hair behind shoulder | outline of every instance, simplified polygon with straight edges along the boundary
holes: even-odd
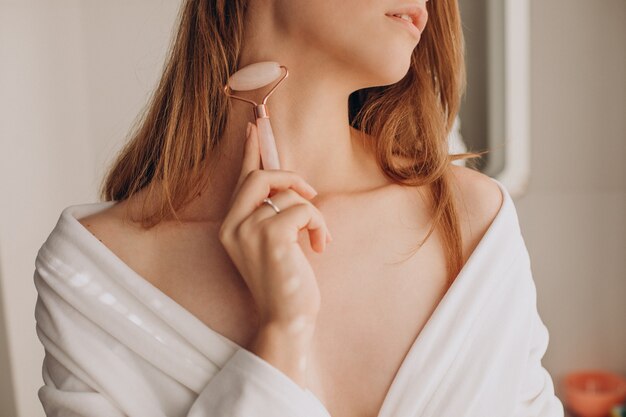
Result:
[[[157,209],[152,212],[144,212],[141,218],[142,226],[149,228],[164,220],[177,217],[177,211],[191,201],[206,184],[209,156],[217,150],[228,119],[230,104],[222,89],[231,74],[236,71],[243,37],[242,29],[247,0],[185,0],[180,8],[176,35],[169,49],[162,76],[138,122],[130,133],[130,139],[121,150],[104,178],[100,193],[103,200],[125,200],[144,188]],[[399,83],[355,91],[349,98],[350,124],[375,139],[369,146],[373,146],[379,166],[389,179],[400,184],[425,187],[433,195],[433,225],[419,245],[418,249],[437,227],[441,228],[451,285],[463,265],[460,227],[451,187],[450,168],[453,160],[480,157],[481,153],[449,154],[448,137],[466,87],[463,34],[457,0],[439,0],[426,2],[429,19],[420,41],[413,52],[409,71]]]

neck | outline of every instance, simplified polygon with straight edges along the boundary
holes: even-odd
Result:
[[[349,89],[341,88],[334,79],[326,78],[316,78],[306,71],[307,63],[283,64],[289,68],[289,75],[268,98],[267,105],[282,169],[298,173],[319,192],[319,197],[362,191],[390,184],[380,171],[366,141],[370,137],[349,126],[348,103]],[[231,98],[232,110],[224,133],[220,140],[220,150],[215,157],[215,170],[211,180],[211,191],[204,193],[202,199],[211,200],[210,206],[215,208],[214,216],[222,218],[228,210],[227,203],[240,174],[247,121],[255,122],[252,104]],[[259,103],[267,92],[274,86],[275,82],[266,88],[248,92],[233,92],[238,95]],[[328,73],[324,69],[315,74]],[[205,208],[210,205],[199,204]]]

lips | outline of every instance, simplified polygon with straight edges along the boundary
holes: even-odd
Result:
[[[428,14],[426,8],[418,5],[413,5],[409,6],[401,7],[389,11],[385,14],[390,17],[394,17],[394,15],[406,14],[410,16],[413,24],[421,33],[425,29]]]
[[[421,33],[419,29],[410,21],[396,16],[389,16],[388,14],[387,18],[388,17],[405,28],[406,29],[417,39],[421,39]]]

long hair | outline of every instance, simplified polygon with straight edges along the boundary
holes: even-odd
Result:
[[[222,89],[231,74],[236,71],[243,38],[243,22],[247,0],[184,0],[179,12],[177,30],[169,49],[162,76],[148,103],[130,134],[130,139],[121,150],[104,179],[100,193],[104,201],[127,199],[144,187],[148,198],[156,203],[152,213],[144,209],[140,220],[143,228],[150,228],[162,221],[173,218],[178,220],[177,211],[196,197],[214,171],[210,156],[217,150],[229,116],[230,104]],[[466,87],[463,37],[457,0],[427,1],[428,21],[420,41],[413,52],[409,71],[402,80],[392,85],[362,89],[350,94],[349,101],[350,124],[375,139],[373,146],[378,164],[387,177],[396,183],[414,186],[425,186],[432,198],[433,221],[430,229],[418,246],[422,245],[437,227],[441,229],[450,286],[463,265],[460,227],[451,189],[451,160],[480,157],[480,153],[449,154],[448,137]]]

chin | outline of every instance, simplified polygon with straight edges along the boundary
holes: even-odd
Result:
[[[404,78],[408,72],[410,68],[411,57],[408,55],[399,60],[395,54],[395,58],[389,58],[381,59],[372,67],[370,72],[371,86],[384,86],[394,84],[398,82]]]

